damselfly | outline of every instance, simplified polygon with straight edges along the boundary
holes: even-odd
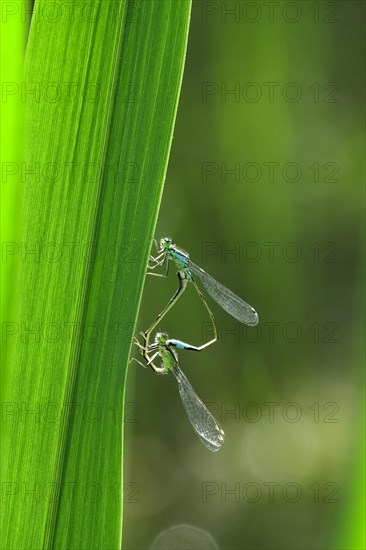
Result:
[[[224,443],[224,432],[213,416],[196,393],[185,375],[179,367],[178,357],[176,349],[185,349],[189,350],[200,351],[200,348],[185,343],[179,340],[170,339],[166,333],[156,333],[155,340],[151,345],[147,339],[142,346],[136,339],[135,341],[146,361],[145,366],[150,366],[156,374],[167,374],[171,371],[177,380],[180,397],[188,418],[194,429],[204,445],[210,450],[214,452],[218,451]],[[161,366],[156,366],[154,362],[159,357],[161,361]]]
[[[222,308],[239,321],[250,326],[257,326],[259,319],[258,315],[254,308],[244,301],[202,269],[191,261],[188,254],[174,245],[170,238],[162,238],[160,244],[157,257],[150,256],[150,261],[148,274],[165,277],[168,273],[170,261],[174,261],[178,269],[179,286],[176,292],[148,330],[146,334],[147,340],[160,321],[175,303],[185,290],[188,282],[192,283],[195,289],[206,308],[213,324],[214,332],[214,338],[202,346],[206,347],[217,340],[217,332],[213,315],[195,281],[195,277],[197,277],[210,295]],[[154,273],[153,270],[160,266],[165,267],[165,273]]]

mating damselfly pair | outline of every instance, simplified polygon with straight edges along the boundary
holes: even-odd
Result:
[[[220,449],[224,441],[224,432],[213,416],[197,395],[186,377],[179,367],[177,349],[196,351],[201,351],[217,340],[217,330],[214,317],[196,282],[197,277],[210,296],[226,311],[235,318],[246,325],[253,326],[258,324],[259,319],[255,309],[191,261],[188,254],[176,246],[170,238],[163,238],[157,248],[157,256],[150,256],[147,274],[162,277],[167,277],[170,263],[172,260],[178,269],[178,274],[179,285],[177,290],[164,308],[146,332],[142,333],[143,339],[143,344],[135,341],[146,362],[143,366],[150,366],[156,374],[167,374],[171,371],[177,380],[180,397],[188,418],[199,437],[206,447],[212,451],[216,451]],[[158,332],[153,342],[150,342],[153,331],[181,296],[189,283],[192,284],[209,315],[212,324],[214,337],[200,346],[196,346],[174,339],[170,339],[166,333]],[[160,357],[161,367],[156,366],[154,361]],[[155,271],[158,267],[163,267],[163,273]]]

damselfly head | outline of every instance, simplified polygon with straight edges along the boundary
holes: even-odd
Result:
[[[155,344],[160,345],[165,345],[169,338],[168,334],[167,333],[159,332],[155,335]]]
[[[173,242],[171,238],[165,237],[160,240],[160,249],[163,250],[168,250],[172,243]]]

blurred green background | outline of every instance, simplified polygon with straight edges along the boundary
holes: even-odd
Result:
[[[362,473],[364,409],[362,404],[364,383],[363,374],[364,309],[362,247],[364,240],[363,214],[364,86],[363,46],[365,5],[361,2],[194,2],[185,73],[172,151],[156,237],[169,236],[203,268],[254,306],[260,315],[259,329],[242,327],[210,300],[218,324],[220,341],[200,354],[180,352],[180,364],[200,397],[208,404],[227,434],[223,449],[217,454],[210,453],[195,436],[184,413],[173,377],[155,377],[151,371],[131,364],[127,389],[126,430],[124,548],[131,550],[147,548],[164,529],[184,523],[208,531],[221,549],[338,549],[363,548]],[[192,288],[159,327],[172,336],[198,345],[206,339],[207,316]],[[178,286],[173,267],[167,279],[147,277],[138,329],[145,331]]]

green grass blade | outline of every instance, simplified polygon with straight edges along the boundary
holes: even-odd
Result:
[[[2,325],[8,318],[8,314],[11,310],[14,299],[13,287],[17,269],[15,265],[11,262],[11,258],[16,248],[16,244],[19,239],[19,203],[22,187],[21,174],[19,167],[23,159],[24,113],[24,107],[15,96],[19,85],[23,78],[23,57],[26,40],[26,28],[19,18],[14,17],[14,12],[20,11],[20,2],[15,2],[4,7],[0,24],[0,64],[1,86],[1,106],[0,129],[1,133],[0,146],[1,170],[1,240],[2,246],[1,279],[1,315]],[[1,346],[1,364],[5,365],[8,350],[6,346]],[[6,371],[2,367],[0,380],[1,384],[0,388],[2,393],[5,387]],[[5,396],[1,393],[1,400]]]
[[[25,97],[28,111],[26,165],[35,169],[25,182],[24,223],[18,259],[20,266],[17,312],[8,341],[13,350],[8,429],[12,441],[6,450],[8,461],[3,473],[5,491],[2,500],[2,545],[7,548],[119,548],[121,539],[123,398],[128,360],[149,252],[162,192],[182,76],[190,12],[190,0],[151,1],[131,2],[105,1],[94,5],[93,18],[75,6],[72,23],[66,13],[55,24],[36,14],[33,18],[27,55],[26,85],[36,93]],[[53,102],[50,94],[60,94]],[[40,2],[38,9],[48,3]]]

